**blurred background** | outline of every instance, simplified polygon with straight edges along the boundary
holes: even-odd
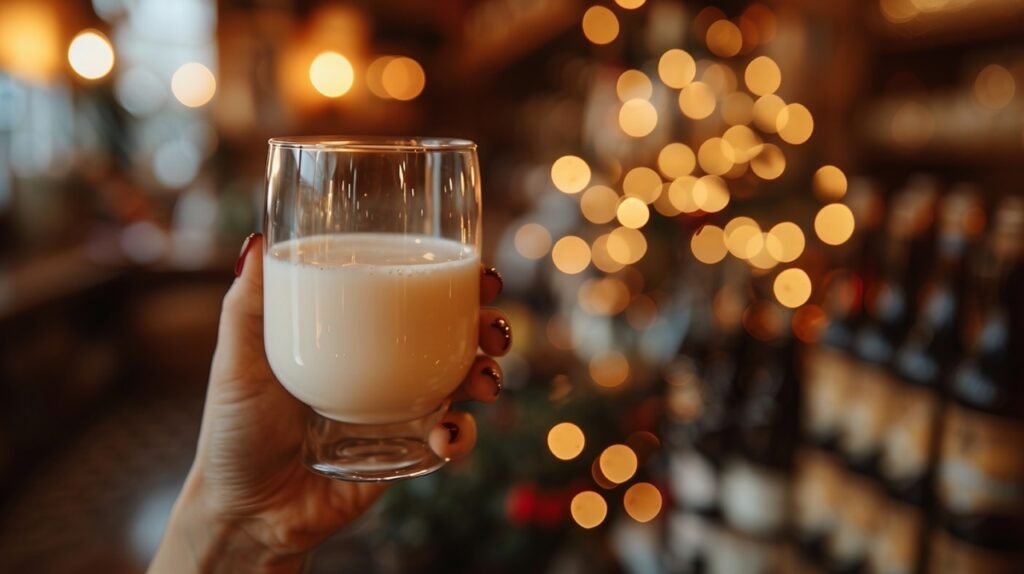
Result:
[[[456,135],[478,141],[483,166],[485,255],[506,277],[502,305],[515,324],[516,344],[504,363],[507,389],[498,405],[479,410],[481,441],[472,458],[394,488],[372,514],[325,544],[312,559],[311,572],[1013,573],[1024,568],[1024,281],[1024,4],[1018,0],[601,0],[1,0],[0,5],[0,572],[141,573],[153,553],[193,452],[219,308],[243,236],[260,227],[267,137],[302,134]]]

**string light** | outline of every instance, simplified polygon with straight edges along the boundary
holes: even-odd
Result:
[[[678,103],[683,114],[692,119],[702,119],[708,117],[714,112],[716,104],[716,98],[710,86],[703,82],[697,81],[686,85],[679,94]]]
[[[761,237],[761,231],[760,227],[755,220],[745,216],[738,216],[729,221],[724,228],[724,242],[729,252],[735,257],[741,259],[747,259],[755,253],[748,252],[749,247],[754,247],[755,251],[760,248],[756,243],[757,239]]]
[[[774,282],[773,287],[774,294],[779,302],[783,305],[790,308],[796,308],[804,304],[809,298],[811,294],[812,286],[809,276],[802,269],[796,268],[790,268],[779,273]]]
[[[615,0],[616,3],[621,7],[625,9],[630,10],[636,9],[640,7],[644,4],[646,0]]]
[[[653,203],[658,197],[661,192],[663,182],[657,172],[647,167],[641,166],[629,170],[623,179],[623,191],[625,195],[635,197],[640,199],[646,204]]]
[[[753,108],[753,117],[755,125],[762,131],[766,133],[775,133],[777,130],[777,121],[779,115],[785,107],[785,102],[778,96],[774,94],[768,94],[758,98],[754,103]]]
[[[760,153],[763,143],[759,136],[752,130],[745,125],[735,125],[726,130],[722,137],[726,143],[731,154],[731,159],[737,163],[745,163]]]
[[[591,178],[591,171],[589,165],[582,158],[572,155],[567,155],[559,158],[552,164],[550,174],[552,182],[559,191],[568,194],[578,193],[586,188]]]
[[[724,209],[728,204],[730,200],[728,189],[725,183],[721,178],[714,175],[705,175],[698,179],[693,188],[693,199],[699,209],[708,213],[715,213]]]
[[[700,80],[709,85],[714,92],[724,95],[735,92],[737,87],[737,80],[735,74],[730,67],[717,63],[711,63],[705,69]]]
[[[106,36],[97,30],[86,30],[78,34],[70,43],[67,54],[69,63],[75,73],[85,79],[94,80],[107,76],[113,68],[115,59],[113,48]]]
[[[657,125],[658,118],[657,111],[651,103],[643,99],[635,98],[624,102],[619,113],[619,124],[624,133],[632,137],[640,138],[650,134]]]
[[[535,260],[540,259],[547,255],[551,248],[552,238],[549,231],[542,225],[535,223],[527,223],[520,227],[516,232],[514,236],[514,246],[519,254],[528,259]]]
[[[587,529],[591,529],[600,525],[605,519],[607,515],[607,504],[599,493],[592,491],[583,491],[574,496],[570,504],[570,513],[577,524],[583,528]]]
[[[698,162],[704,172],[708,174],[717,175],[722,175],[728,172],[734,165],[732,158],[735,157],[731,146],[724,139],[717,137],[712,137],[704,141],[701,145],[698,151]]]
[[[781,149],[773,144],[764,144],[760,151],[750,162],[751,169],[759,177],[765,180],[773,180],[778,178],[784,172],[786,165],[785,157]]]
[[[551,253],[554,264],[561,272],[568,274],[576,274],[585,270],[590,263],[591,259],[591,254],[589,245],[582,239],[578,237],[569,235],[560,239],[555,244]]]
[[[616,83],[616,91],[620,101],[625,102],[631,99],[640,99],[649,100],[653,92],[653,86],[651,80],[642,72],[638,70],[632,69],[623,72],[619,77]]]
[[[550,452],[557,458],[564,461],[572,460],[582,453],[585,446],[585,435],[578,425],[568,422],[563,422],[555,425],[549,430],[547,437],[547,442]]]
[[[582,21],[582,27],[585,37],[591,42],[598,45],[603,45],[608,44],[615,40],[618,36],[620,27],[618,19],[611,10],[603,6],[591,6],[584,14]]]
[[[625,197],[620,202],[617,209],[617,219],[622,226],[629,228],[638,229],[646,225],[650,217],[650,211],[645,202],[637,197]]]
[[[662,497],[659,490],[652,484],[645,482],[641,482],[633,485],[625,492],[623,502],[626,513],[637,522],[644,523],[651,521],[660,513],[662,506]]]
[[[216,91],[216,80],[213,73],[204,65],[195,62],[185,64],[178,68],[172,77],[171,86],[172,93],[179,102],[188,107],[193,108],[201,107],[211,101]]]
[[[669,199],[673,207],[683,213],[692,213],[698,211],[700,207],[695,200],[693,192],[695,186],[697,182],[697,178],[693,176],[682,176],[674,180],[669,187]]]
[[[846,205],[839,203],[832,203],[821,208],[815,218],[814,223],[815,231],[820,240],[829,245],[839,245],[845,242],[851,237],[855,227],[855,220],[852,212]]]
[[[818,169],[813,177],[812,184],[815,193],[822,199],[830,201],[836,201],[842,198],[846,193],[848,185],[847,178],[841,169],[833,165],[825,165]]]
[[[803,232],[799,226],[792,222],[786,221],[776,225],[768,232],[772,240],[766,243],[766,247],[773,258],[779,262],[786,263],[796,260],[803,253],[805,246],[805,238]]]
[[[589,221],[596,224],[603,224],[615,220],[619,198],[618,194],[612,188],[602,185],[596,185],[586,190],[581,197],[580,204],[581,211],[585,218]]]
[[[625,383],[629,376],[630,369],[629,362],[623,354],[614,350],[609,350],[594,356],[589,363],[589,372],[591,377],[597,385],[607,388],[617,387]]]
[[[745,82],[750,92],[755,95],[762,96],[774,93],[781,86],[781,72],[775,61],[766,56],[760,56],[753,59],[747,66],[745,70],[744,77]]]
[[[814,124],[812,115],[806,107],[797,103],[786,105],[776,116],[776,126],[779,136],[788,143],[796,145],[806,142],[812,136]]]
[[[703,225],[691,238],[691,250],[695,258],[699,261],[706,264],[712,264],[720,262],[726,255],[728,251],[725,241],[725,234],[722,228],[712,225]]]
[[[721,103],[721,115],[724,122],[732,126],[750,124],[753,120],[753,111],[754,101],[751,96],[744,92],[735,92],[724,97]]]
[[[709,50],[717,56],[727,58],[737,55],[742,47],[743,41],[742,33],[738,27],[728,20],[723,19],[715,22],[708,28],[706,36],[706,42]]]
[[[596,268],[606,273],[614,273],[620,271],[626,265],[614,259],[609,252],[608,247],[608,240],[611,234],[602,234],[594,240],[592,247],[592,262]]]
[[[350,90],[354,81],[354,72],[351,63],[345,56],[333,51],[327,51],[318,55],[312,62],[309,69],[309,78],[314,88],[321,94],[330,98],[337,98],[342,96]]]
[[[609,255],[614,261],[624,265],[634,264],[642,259],[647,250],[647,242],[644,234],[637,230],[624,227],[618,227],[609,234],[606,247]]]
[[[682,212],[672,204],[670,194],[671,182],[667,182],[662,185],[662,190],[657,200],[653,204],[657,212],[662,215],[670,218],[678,215]]]
[[[601,454],[599,460],[599,464],[602,474],[610,481],[617,484],[624,483],[634,476],[638,467],[638,460],[635,453],[627,446],[623,444],[617,444],[607,447]]]
[[[420,95],[424,89],[426,81],[425,73],[421,65],[416,61],[407,57],[394,57],[387,61],[383,68],[381,76],[381,85],[385,93],[392,98],[401,101],[406,101],[414,99]]]
[[[773,251],[777,252],[782,250],[781,244],[779,239],[769,233],[761,233],[749,240],[746,250],[750,255],[747,260],[748,264],[757,269],[764,270],[770,269],[778,265],[779,261],[772,255]]]
[[[696,64],[692,56],[686,51],[679,49],[670,49],[659,58],[658,67],[658,74],[663,83],[670,88],[681,89],[687,86],[694,78],[696,74]]]
[[[391,61],[395,59],[395,56],[382,56],[373,60],[367,68],[365,74],[365,79],[368,89],[376,96],[382,99],[391,99],[391,96],[385,88],[383,82],[384,70]]]

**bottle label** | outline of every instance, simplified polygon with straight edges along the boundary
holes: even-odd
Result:
[[[847,472],[843,474],[838,521],[836,527],[828,542],[829,553],[838,564],[850,564],[859,562],[867,556],[868,549],[876,534],[883,510],[883,495],[869,478]]]
[[[841,433],[840,443],[843,451],[852,458],[864,458],[877,453],[880,449],[890,416],[893,391],[898,383],[888,372],[881,368],[870,364],[863,364],[857,370],[855,379],[851,383]]]
[[[834,457],[818,449],[804,449],[798,454],[797,465],[797,475],[794,487],[795,505],[795,519],[797,527],[801,534],[809,538],[816,538],[826,535],[834,529],[837,521],[841,492],[842,468]]]
[[[919,551],[924,531],[924,520],[919,508],[889,499],[880,522],[877,538],[870,547],[869,556],[871,571],[880,574],[914,574],[919,559]]]
[[[1024,553],[1019,550],[1014,552],[1001,552],[969,544],[955,538],[945,531],[937,531],[932,534],[929,558],[929,574],[1019,574],[1024,563]]]
[[[922,477],[927,471],[934,443],[940,406],[937,395],[930,389],[915,385],[901,384],[890,397],[891,419],[888,424],[882,447],[881,470],[886,478],[893,481],[908,481]]]
[[[1021,454],[1021,446],[1024,442],[1024,421],[984,413],[955,404],[947,408],[937,475],[937,495],[943,507],[957,514],[975,514],[991,512],[1002,514],[1024,511],[1024,458]]]
[[[852,361],[841,352],[827,347],[817,346],[808,350],[806,361],[806,373],[804,389],[805,397],[805,418],[807,429],[812,436],[821,439],[829,438],[839,432],[848,394],[853,366]]]

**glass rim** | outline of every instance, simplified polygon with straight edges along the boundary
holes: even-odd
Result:
[[[320,151],[351,152],[403,153],[422,153],[444,151],[476,151],[477,145],[474,141],[462,138],[438,137],[410,137],[323,135],[311,135],[307,136],[291,136],[273,137],[268,140],[270,147],[300,149],[312,149]]]

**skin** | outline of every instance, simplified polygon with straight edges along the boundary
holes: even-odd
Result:
[[[269,367],[263,345],[262,236],[254,235],[246,242],[236,268],[237,277],[224,299],[196,456],[174,508],[159,549],[150,566],[149,573],[248,572],[281,573],[299,572],[310,549],[363,514],[387,488],[385,484],[335,481],[313,473],[301,464],[299,456],[308,409],[281,386]],[[499,394],[501,370],[491,357],[506,354],[510,343],[500,322],[506,318],[498,309],[483,307],[480,316],[480,355],[452,400],[493,402]],[[476,423],[470,414],[450,410],[428,436],[432,449],[442,458],[457,459],[471,452],[476,440]],[[500,276],[493,272],[481,272],[481,305],[491,302],[501,290]]]

